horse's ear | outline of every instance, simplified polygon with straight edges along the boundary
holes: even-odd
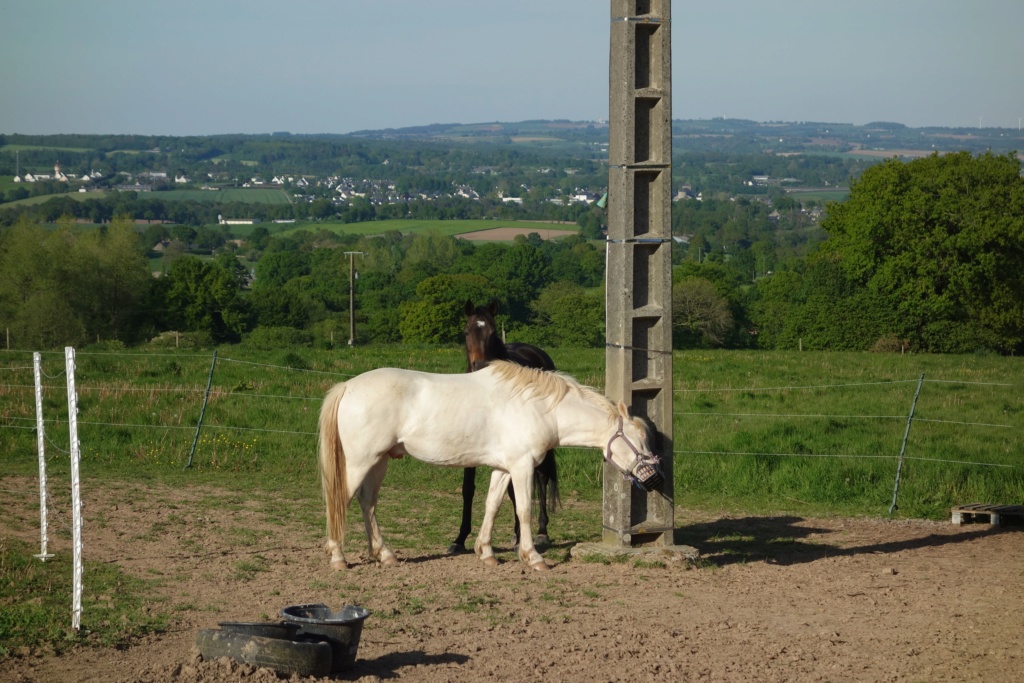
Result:
[[[488,310],[492,318],[497,313],[498,307],[498,301],[496,298],[491,300]]]
[[[475,307],[474,307],[471,299],[467,299],[464,309],[465,313],[467,317],[471,316],[475,311]]]
[[[627,406],[621,399],[618,403],[617,409],[620,416],[627,419],[630,417]]]

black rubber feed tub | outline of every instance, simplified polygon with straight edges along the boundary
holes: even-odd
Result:
[[[320,639],[330,644],[333,654],[332,674],[342,671],[353,665],[356,658],[360,636],[365,619],[370,615],[370,611],[362,607],[347,605],[336,611],[324,604],[308,604],[285,607],[280,614],[286,622],[297,625],[299,629],[297,638]]]
[[[196,645],[204,659],[210,660],[222,657],[228,657],[254,666],[273,669],[280,674],[316,677],[323,677],[333,672],[333,650],[329,642],[319,641],[293,640],[285,637],[270,637],[229,630],[205,629],[197,632]]]

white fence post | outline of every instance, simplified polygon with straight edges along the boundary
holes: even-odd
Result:
[[[41,551],[36,557],[43,561],[54,556],[48,552],[48,521],[47,484],[46,475],[44,422],[42,408],[41,357],[41,352],[33,352],[33,370],[34,376],[38,459],[39,477],[40,516]]]
[[[70,436],[73,531],[73,588],[72,627],[77,632],[80,628],[82,605],[82,524],[79,468],[80,454],[77,424],[77,395],[75,387],[75,351],[73,347],[66,347],[65,352],[67,383],[68,413]]]

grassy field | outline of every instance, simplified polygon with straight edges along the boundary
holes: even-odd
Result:
[[[152,193],[148,196],[170,201],[190,200],[200,202],[206,201],[251,203],[277,205],[291,203],[291,199],[288,193],[280,189],[228,188],[217,190],[172,190],[156,193]]]
[[[193,200],[199,202],[205,201],[255,203],[277,205],[290,203],[291,199],[285,191],[277,189],[230,188],[221,190],[172,190],[157,192],[138,192],[138,199],[157,199],[169,201]],[[4,207],[26,206],[43,203],[54,197],[63,196],[82,201],[103,196],[107,192],[101,191],[78,192],[74,191],[67,193],[35,196],[3,204]]]
[[[825,190],[812,189],[808,190],[795,188],[787,190],[788,194],[801,201],[808,201],[813,200],[822,203],[834,201],[839,202],[845,201],[849,196],[849,189]]]
[[[938,356],[779,352],[677,352],[674,357],[675,393],[673,446],[677,505],[756,513],[799,511],[804,514],[886,515],[892,500],[897,464],[915,394],[921,386],[906,448],[896,516],[945,518],[951,505],[973,502],[1020,503],[1024,495],[1024,461],[1018,444],[1024,420],[1020,359],[989,356]],[[195,451],[191,453],[212,353],[116,353],[80,351],[77,366],[83,467],[88,476],[157,478],[174,483],[208,479],[227,486],[315,488],[314,432],[320,400],[331,384],[374,367],[391,366],[452,373],[465,369],[462,349],[406,346],[256,352],[242,346],[220,349],[213,379],[213,389]],[[30,353],[7,352],[0,355],[0,458],[4,471],[30,474],[36,466]],[[587,500],[600,497],[601,463],[598,451],[566,448],[558,454],[564,490]],[[604,355],[601,349],[551,349],[556,364],[586,384],[602,387]],[[388,479],[398,485],[457,487],[459,473],[404,460],[392,468]],[[63,379],[47,381],[43,414],[53,422],[46,434],[53,444],[68,443]],[[59,378],[63,369],[63,354],[44,354],[44,373]],[[66,455],[50,450],[53,468],[67,467]]]
[[[281,231],[271,230],[276,234],[286,234],[301,230],[326,230],[339,234],[377,235],[390,231],[398,231],[404,233],[416,232],[429,229],[452,237],[460,234],[503,227],[534,228],[541,234],[563,230],[567,235],[576,234],[579,226],[535,221],[465,220],[428,220],[398,219],[346,224],[323,222],[307,222],[294,224]]]

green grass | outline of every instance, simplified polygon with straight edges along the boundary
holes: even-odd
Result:
[[[822,203],[834,201],[839,202],[845,201],[849,196],[849,189],[834,190],[814,189],[809,190],[797,189],[788,189],[787,194],[800,201],[808,201],[813,200]]]
[[[918,378],[926,375],[907,443],[898,502],[900,516],[945,518],[951,505],[973,502],[1015,503],[1024,498],[1024,465],[1018,446],[1024,419],[1020,359],[991,356],[937,356],[834,353],[701,351],[674,354],[674,479],[677,504],[689,507],[768,514],[796,510],[806,514],[886,515],[892,499],[897,463]],[[206,353],[77,353],[79,423],[83,467],[94,476],[156,479],[176,486],[196,481],[262,490],[272,485],[306,492],[316,487],[315,432],[320,401],[331,384],[375,367],[394,366],[446,373],[463,372],[464,356],[460,347],[388,346],[255,352],[241,346],[220,349],[201,433],[196,430],[212,356]],[[0,396],[0,467],[11,473],[31,474],[36,466],[30,353],[8,352],[0,355],[0,367],[25,368],[4,373]],[[447,516],[457,497],[462,473],[404,459],[390,463],[385,489],[397,514]],[[562,448],[558,454],[562,494],[588,502],[600,499],[603,465],[597,449]],[[45,384],[44,407],[49,442],[67,444],[62,353],[44,353]],[[604,378],[602,349],[550,349],[555,364],[584,383],[602,388]],[[67,455],[49,448],[50,467],[57,473],[68,470]],[[486,489],[487,473],[480,471],[478,485]]]
[[[172,190],[141,194],[140,198],[150,197],[170,201],[190,200],[200,202],[216,202],[225,203],[234,202],[278,205],[292,203],[288,192],[277,188],[260,189],[250,188],[228,188],[217,190],[202,190],[194,189]]]
[[[378,235],[390,231],[397,231],[405,233],[427,230],[435,230],[445,235],[454,236],[466,233],[505,227],[526,228],[534,230],[543,236],[554,235],[564,232],[566,236],[576,234],[579,226],[533,221],[471,220],[427,220],[397,219],[348,224],[325,222],[315,222],[296,224],[276,234],[286,234],[301,230],[326,230],[339,234]]]
[[[0,629],[0,659],[23,650],[61,653],[80,645],[126,646],[142,635],[167,628],[167,617],[152,609],[151,595],[146,582],[123,574],[115,564],[85,561],[83,569],[83,613],[89,616],[78,632],[72,631],[70,618],[72,561],[70,554],[59,554],[44,563],[33,556],[34,550],[21,541],[0,538]]]

